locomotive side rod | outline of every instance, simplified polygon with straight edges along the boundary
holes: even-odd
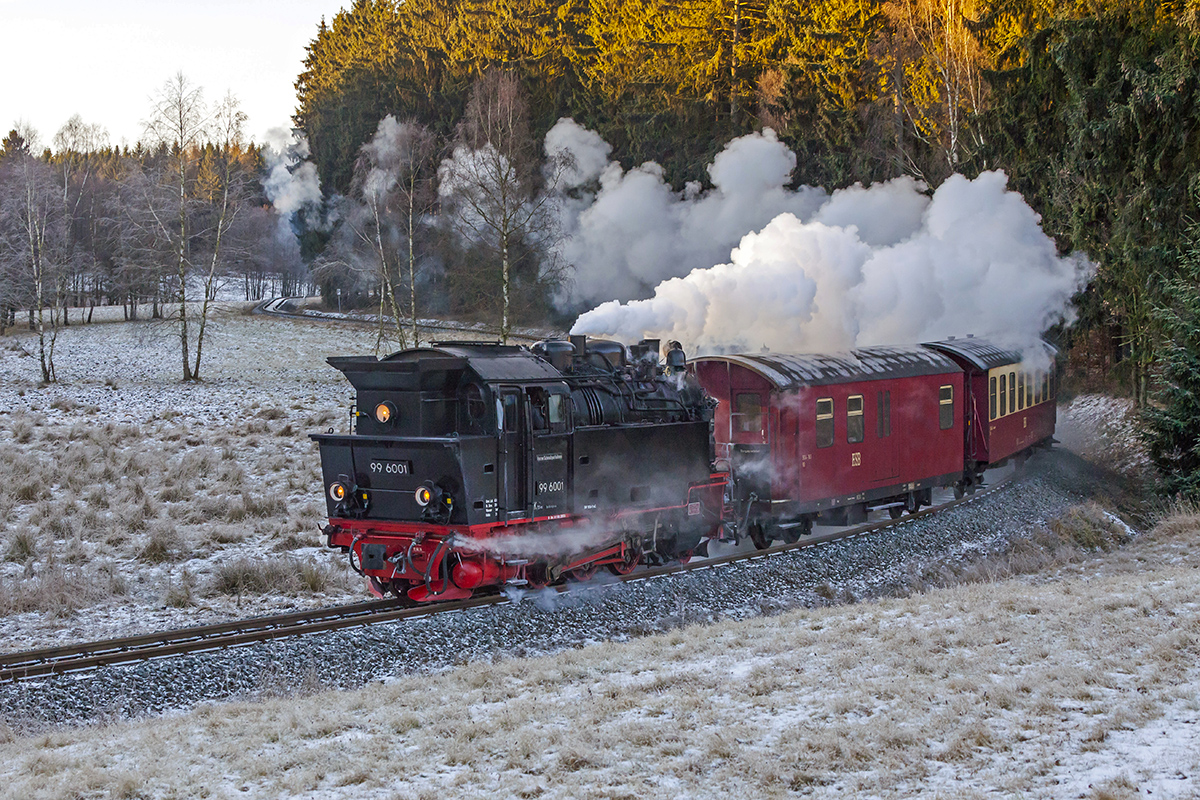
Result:
[[[134,663],[169,656],[245,646],[271,640],[422,617],[511,602],[509,596],[497,594],[414,607],[401,605],[399,600],[384,600],[264,617],[95,642],[0,655],[0,683],[5,683]],[[742,561],[750,561],[881,531],[987,497],[1014,480],[1010,475],[986,491],[913,513],[901,519],[877,522],[822,534],[809,535],[794,543],[681,564],[644,568],[625,576],[617,576],[617,583],[633,582],[692,571],[699,571]],[[550,587],[565,594],[586,584]]]

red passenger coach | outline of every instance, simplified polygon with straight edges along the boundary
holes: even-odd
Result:
[[[692,369],[703,388],[719,402],[713,419],[717,461],[731,470],[733,504],[744,518],[736,521],[760,547],[769,539],[795,540],[815,524],[848,524],[864,520],[869,509],[886,508],[895,516],[931,503],[932,488],[959,484],[963,479],[964,453],[963,415],[964,375],[962,367],[944,353],[924,346],[865,348],[846,353],[818,355],[761,354],[700,357],[692,361]]]
[[[1056,421],[1056,395],[1057,383],[1053,365],[1057,351],[1045,342],[1040,343],[1042,367],[1034,367],[1027,363],[1021,351],[1005,349],[985,340],[970,337],[929,343],[924,345],[944,354],[964,369],[966,389],[966,467],[968,480],[977,483],[984,469],[1001,465],[1011,458],[1024,459],[1035,447],[1047,446],[1052,442]]]

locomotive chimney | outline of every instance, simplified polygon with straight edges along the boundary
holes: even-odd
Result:
[[[570,343],[575,347],[575,355],[578,357],[584,357],[587,353],[587,337],[584,335],[572,335],[569,337]]]

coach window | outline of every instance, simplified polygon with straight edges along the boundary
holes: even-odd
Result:
[[[997,415],[997,381],[994,376],[989,379],[989,420],[995,420]]]
[[[1005,416],[1007,407],[1007,382],[1006,377],[1002,373],[999,377],[999,411],[995,418]]]
[[[738,418],[737,430],[744,432],[761,433],[763,428],[762,421],[762,410],[760,394],[755,393],[743,393],[736,395],[735,400],[736,409],[735,414]]]
[[[1043,379],[1043,373],[1039,370],[1034,373],[1034,403],[1036,404],[1040,403],[1044,400]]]
[[[1048,371],[1042,373],[1042,397],[1043,401],[1049,401],[1051,396],[1050,387],[1050,372]]]
[[[1025,374],[1022,372],[1017,372],[1017,392],[1018,410],[1024,410],[1026,403],[1026,391],[1027,383]]]
[[[1008,375],[1009,402],[1008,407],[1008,413],[1014,413],[1017,409],[1016,382],[1015,372],[1009,372]]]
[[[832,398],[817,399],[816,408],[816,424],[815,428],[816,438],[816,444],[817,448],[831,447],[834,442],[834,404]]]
[[[864,428],[863,395],[856,395],[848,398],[847,403],[847,442],[852,443],[859,443],[864,441],[865,435]]]
[[[939,427],[943,430],[950,429],[954,423],[954,409],[953,386],[949,385],[939,387]]]
[[[1025,389],[1026,405],[1031,407],[1034,403],[1034,384],[1035,378],[1033,372],[1025,372]]]

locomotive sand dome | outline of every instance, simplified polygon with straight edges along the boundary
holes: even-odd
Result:
[[[711,403],[690,376],[660,365],[657,342],[648,341],[627,350],[619,343],[573,337],[571,341],[544,341],[530,349],[487,343],[440,343],[387,356],[329,358],[357,390],[351,434],[318,434],[329,523],[325,530],[329,545],[346,551],[354,568],[369,578],[374,593],[390,592],[417,601],[463,598],[482,588],[509,585],[543,585],[567,577],[588,578],[600,565],[625,574],[642,561],[656,563],[685,558],[721,525],[724,478],[712,475],[710,435]],[[683,364],[682,352],[669,354],[668,363]]]

